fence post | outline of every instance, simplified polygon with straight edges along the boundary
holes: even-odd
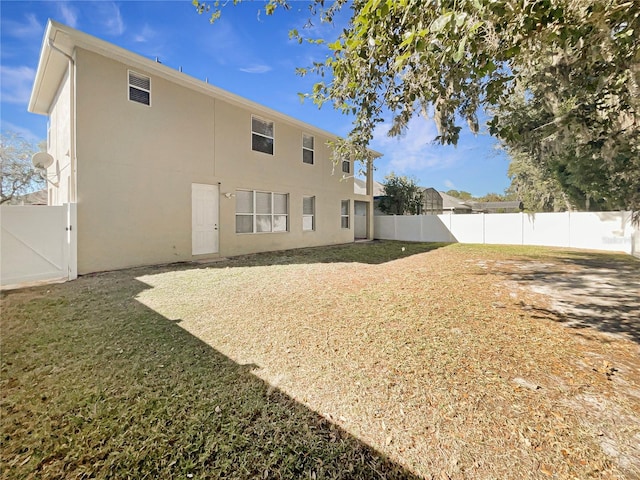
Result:
[[[66,224],[67,232],[67,250],[68,272],[68,279],[73,280],[77,278],[77,238],[78,234],[77,229],[77,203],[67,203],[67,220]]]
[[[483,239],[482,243],[485,244],[486,242],[486,230],[485,217],[485,213],[483,212],[481,213],[482,219],[482,239]]]

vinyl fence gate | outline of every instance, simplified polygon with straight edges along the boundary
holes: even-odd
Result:
[[[0,285],[3,289],[21,287],[43,282],[71,280],[77,278],[77,234],[75,229],[77,213],[76,204],[67,204],[60,206],[0,206],[0,223],[1,227],[0,246]]]

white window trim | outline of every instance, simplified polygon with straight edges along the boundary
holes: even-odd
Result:
[[[302,158],[303,164],[310,165],[315,165],[315,136],[307,133],[303,133],[302,136]],[[304,162],[304,152],[305,150],[313,152],[312,153],[312,161],[313,162],[309,163]],[[304,140],[305,136],[310,137],[311,137],[313,144],[313,148],[309,148],[304,146]]]
[[[126,91],[128,101],[135,104],[144,106],[151,107],[152,101],[151,93],[152,83],[151,76],[147,75],[128,69],[127,72],[127,93]],[[149,95],[149,103],[148,105],[144,103],[131,100],[130,93],[130,89],[131,87],[135,88],[141,91],[147,92]],[[148,78],[149,80],[149,90],[130,84],[130,72],[138,76]]]
[[[273,192],[260,190],[236,189],[236,195],[238,191],[251,192],[253,201],[252,209],[253,213],[243,212],[240,213],[236,211],[234,216],[237,217],[238,215],[247,216],[252,215],[252,232],[234,232],[238,235],[275,234],[289,233],[290,229],[290,194],[282,192]],[[256,212],[257,193],[265,193],[270,194],[271,200],[271,214],[260,214]],[[287,198],[287,213],[284,214],[280,213],[274,213],[274,195],[285,195]],[[272,230],[267,232],[257,232],[257,217],[269,215],[271,216],[271,226]],[[274,231],[273,229],[274,221],[274,216],[286,216],[286,229]]]
[[[303,220],[302,225],[302,231],[305,232],[309,232],[316,231],[316,196],[310,196],[307,195],[303,196],[303,211],[302,216]],[[311,214],[305,214],[304,211],[304,200],[305,198],[309,198],[313,199],[313,213]],[[304,219],[310,217],[311,217],[312,221],[312,228],[310,229],[305,229],[304,226]]]
[[[266,119],[257,115],[251,114],[251,134],[250,143],[252,152],[273,156],[275,156],[275,132],[276,126],[274,121]],[[271,153],[264,152],[257,150],[253,149],[253,134],[260,136],[264,138],[271,139],[273,143],[273,152]],[[272,137],[253,131],[253,120],[254,118],[266,123],[271,123],[273,132]]]
[[[341,229],[345,229],[346,230],[351,228],[350,216],[351,202],[350,200],[341,200],[340,207],[340,221]],[[347,202],[347,214],[342,214],[342,204],[343,202]],[[347,226],[345,227],[342,226],[342,221],[343,217],[347,219]]]

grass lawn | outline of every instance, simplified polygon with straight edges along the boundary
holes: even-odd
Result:
[[[1,439],[0,476],[7,479],[52,478],[291,478],[562,479],[640,479],[640,263],[633,257],[542,248],[377,242],[238,257],[206,265],[176,265],[88,275],[68,283],[2,293]]]

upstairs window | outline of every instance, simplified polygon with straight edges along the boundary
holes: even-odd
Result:
[[[150,106],[150,78],[132,71],[128,71],[129,96],[129,100],[135,102]]]
[[[303,146],[302,150],[303,158],[303,163],[310,164],[314,164],[314,137],[311,135],[303,134]]]
[[[343,160],[342,163],[342,172],[345,173],[350,173],[350,161],[348,160]]]
[[[270,121],[264,120],[256,116],[252,116],[252,150],[271,155],[273,155],[274,149],[274,123]]]

